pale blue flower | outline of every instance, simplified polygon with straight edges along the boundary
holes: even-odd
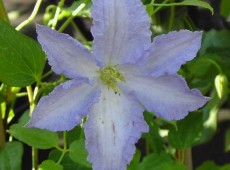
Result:
[[[135,151],[135,144],[141,136],[142,132],[148,132],[148,127],[143,117],[143,111],[146,109],[151,112],[155,112],[156,116],[169,120],[176,120],[184,118],[189,112],[201,107],[207,102],[208,98],[202,96],[200,92],[196,89],[190,90],[181,76],[177,75],[177,71],[180,69],[181,65],[194,58],[201,44],[202,32],[191,32],[187,30],[170,32],[169,34],[161,35],[155,38],[152,43],[150,39],[151,33],[149,29],[150,22],[144,7],[140,0],[93,0],[92,10],[93,24],[92,32],[94,39],[92,53],[79,43],[66,34],[59,33],[44,26],[37,26],[38,39],[47,55],[49,63],[52,67],[53,71],[58,74],[63,74],[70,79],[70,80],[58,86],[47,96],[42,98],[39,102],[37,107],[34,111],[31,119],[27,126],[47,129],[53,131],[58,131],[69,130],[82,122],[82,118],[87,116],[87,120],[84,126],[86,141],[86,147],[89,153],[88,159],[93,165],[93,169],[98,170],[124,170],[132,158]]]

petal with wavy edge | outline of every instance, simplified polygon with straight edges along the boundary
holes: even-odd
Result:
[[[182,30],[180,31],[174,31],[167,34],[160,35],[154,38],[153,44],[150,49],[148,59],[146,63],[142,68],[144,73],[151,74],[154,76],[160,76],[166,73],[169,74],[174,74],[180,69],[181,65],[185,64],[188,61],[192,60],[196,55],[201,45],[202,32],[193,32],[186,30]]]
[[[131,160],[135,151],[135,144],[141,136],[142,132],[148,132],[148,126],[145,121],[143,117],[143,107],[131,96],[126,95],[122,93],[120,94],[115,94],[111,89],[110,91],[107,87],[103,87],[101,97],[99,103],[95,104],[90,112],[89,117],[84,127],[86,139],[86,147],[89,153],[88,160],[93,163],[93,170],[125,170],[127,165]]]
[[[149,48],[151,42],[150,38],[151,34],[150,29],[150,21],[144,6],[140,0],[120,0],[122,1],[114,0],[93,0],[93,4],[91,8],[91,13],[93,18],[93,22],[92,33],[94,38],[93,53],[99,58],[97,59],[105,62],[105,64],[113,65],[125,63],[133,63],[140,57],[141,57],[144,50],[145,49]]]
[[[70,130],[75,126],[81,123],[82,118],[87,115],[92,105],[98,101],[100,94],[100,90],[96,86],[92,86],[83,82],[71,80],[56,87],[53,92],[52,92],[47,96],[43,97],[39,102],[35,110],[33,111],[31,120],[29,122],[25,127],[33,127],[51,130],[52,131],[59,131]]]
[[[156,78],[152,77],[135,76],[131,77],[127,77],[127,82],[123,86],[126,92],[133,93],[144,106],[148,111],[155,112],[156,116],[163,118],[167,120],[178,120],[183,118],[187,115],[189,111],[193,111],[203,106],[207,102],[209,98],[205,97],[196,89],[190,90],[187,85],[184,79],[177,75],[165,75]]]
[[[91,53],[83,46],[68,35],[66,34],[60,33],[45,26],[40,25],[36,25],[36,29],[38,36],[38,40],[42,47],[45,52],[46,52],[49,63],[52,67],[52,69],[55,73],[60,74],[64,74],[66,77],[71,78],[76,78],[81,77],[88,78],[92,77],[96,74],[96,70],[98,70],[98,68]]]

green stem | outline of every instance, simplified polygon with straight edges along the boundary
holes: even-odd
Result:
[[[220,74],[224,73],[223,72],[221,68],[216,61],[215,61],[211,59],[203,59],[203,60],[208,62],[214,65],[217,69]]]
[[[167,3],[163,4],[159,4],[155,3],[151,5],[155,6],[168,7],[175,6],[185,6],[186,4],[181,3],[177,2],[179,3],[171,3],[165,4]]]
[[[146,146],[145,147],[146,155],[149,155],[150,153],[150,145],[149,140],[146,140]]]
[[[0,0],[0,19],[2,19],[9,23],[10,21],[7,14],[5,7],[3,3],[3,0]]]
[[[4,146],[5,142],[5,134],[3,122],[2,108],[0,106],[0,148],[1,150]]]
[[[75,23],[76,22],[71,21],[71,24],[77,32],[79,34],[80,38],[81,39],[83,40],[81,41],[87,42],[87,40],[84,35],[83,35],[81,31]]]
[[[62,31],[65,30],[65,29],[77,15],[86,5],[88,2],[88,0],[86,2],[81,4],[82,5],[78,5],[80,6],[72,12],[72,14],[64,23],[59,29],[58,31],[60,32],[64,32]]]
[[[66,135],[66,131],[63,131],[63,140],[64,144],[62,145],[64,145],[62,151],[62,153],[58,161],[57,160],[57,164],[60,164],[65,155],[65,154],[67,151],[67,146]]]
[[[184,153],[185,155],[184,150],[177,150],[176,153],[176,158],[179,162],[183,164],[184,162]]]
[[[29,113],[31,114],[33,111],[35,107],[34,98],[34,93],[31,86],[27,86],[26,88],[27,90],[28,98],[30,106],[30,110]],[[37,148],[32,147],[32,170],[38,170],[38,152]]]
[[[213,15],[213,8],[208,4],[204,2],[200,1],[199,1],[200,3],[199,4],[195,3],[194,3],[190,0],[190,1],[188,0],[186,1],[185,1],[174,3],[163,4],[159,4],[155,3],[151,5],[156,6],[160,6],[164,7],[175,6],[197,6],[205,8],[210,10]]]
[[[18,32],[20,30],[27,25],[32,22],[35,18],[37,14],[39,9],[42,2],[42,0],[37,0],[37,1],[31,15],[30,16],[30,17],[17,26],[16,29]]]
[[[8,128],[8,119],[12,103],[12,102],[14,99],[13,100],[13,95],[10,87],[8,86],[6,86],[6,95],[5,108],[5,112],[4,116],[3,125],[6,131]]]
[[[61,9],[64,4],[64,1],[66,0],[60,0],[60,2],[59,2],[54,16],[51,28],[54,29],[55,29],[58,21],[58,17],[60,13]]]
[[[194,26],[189,22],[191,22],[189,18],[190,17],[186,17],[184,18],[185,22],[189,28],[189,30],[194,31]]]
[[[38,170],[38,152],[37,148],[32,147],[32,168],[33,166],[32,170]]]
[[[186,167],[190,170],[194,169],[193,168],[192,161],[192,153],[191,148],[189,148],[185,150],[185,156],[184,161],[184,165],[186,165]]]
[[[152,14],[153,15],[159,11],[162,7],[163,6],[157,6],[157,9],[156,7]],[[168,2],[168,0],[166,0],[161,3],[164,4]],[[154,2],[151,2],[151,4],[154,4]]]
[[[18,93],[17,92],[16,97],[23,97],[27,96],[27,92],[20,92],[22,93]]]
[[[168,31],[171,31],[173,26],[175,15],[175,6],[171,6],[170,9],[170,16],[168,28]],[[173,0],[170,1],[173,2],[175,1]],[[171,4],[172,4],[173,3],[171,3]]]
[[[33,94],[32,87],[31,86],[27,86],[26,88],[27,90],[28,98],[30,106],[30,114],[31,114],[35,107],[34,101],[33,98]]]
[[[181,150],[181,162],[184,163],[185,157],[185,150],[183,150],[185,149]]]
[[[48,72],[43,75],[41,79],[43,79],[47,77],[53,73],[52,69],[51,71],[50,69]]]

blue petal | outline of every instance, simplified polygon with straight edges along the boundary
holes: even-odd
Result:
[[[196,55],[201,45],[202,32],[193,32],[186,30],[183,30],[179,31],[174,31],[167,34],[161,35],[154,38],[153,44],[149,50],[148,54],[147,55],[148,59],[146,63],[142,68],[142,72],[146,74],[151,74],[154,76],[160,76],[166,73],[169,74],[174,74],[180,69],[181,65],[185,64],[188,61],[192,60]]]
[[[92,86],[82,82],[78,81],[71,80],[56,87],[53,92],[52,92],[47,96],[43,97],[39,102],[36,108],[32,114],[32,118],[26,126],[29,127],[34,127],[51,130],[52,131],[59,131],[70,130],[75,126],[81,123],[82,118],[88,114],[89,110],[93,104],[97,102],[100,94],[100,90],[96,86]]]
[[[68,35],[67,34],[59,33],[56,31],[44,26],[38,25],[37,24],[37,28],[36,28],[38,36],[38,40],[42,46],[43,50],[46,52],[48,59],[49,63],[52,67],[52,69],[55,73],[59,74],[63,74],[67,77],[72,78],[76,78],[80,77],[89,78],[94,77],[98,68],[91,53],[83,46],[76,41]]]
[[[141,136],[142,132],[148,132],[148,127],[143,117],[143,107],[131,96],[123,94],[115,94],[114,91],[110,90],[106,87],[103,87],[101,97],[99,103],[95,104],[90,112],[89,117],[84,127],[86,140],[86,147],[89,153],[88,160],[93,163],[93,170],[125,170],[127,165],[131,160],[135,151],[135,144]]]
[[[93,25],[92,32],[94,39],[94,48],[93,52],[97,58],[106,64],[111,65],[126,63],[135,63],[136,60],[142,56],[142,52],[149,47],[151,42],[150,38],[151,34],[150,29],[150,21],[147,15],[145,8],[140,0],[93,0],[93,4],[91,9],[91,13],[93,18]]]
[[[138,99],[144,106],[148,111],[155,112],[156,116],[163,118],[167,120],[178,120],[183,118],[189,113],[187,112],[193,111],[203,106],[208,100],[208,98],[203,96],[198,90],[194,89],[190,90],[187,85],[184,79],[177,75],[166,75],[155,78],[153,77],[149,77],[133,76],[127,77],[127,83],[122,87],[126,92],[131,93],[138,98]]]

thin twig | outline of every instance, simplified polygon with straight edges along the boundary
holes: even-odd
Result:
[[[35,18],[39,10],[40,6],[42,2],[42,0],[37,0],[37,1],[31,15],[30,16],[30,17],[17,26],[16,29],[18,32],[20,30],[27,25],[32,22]]]

